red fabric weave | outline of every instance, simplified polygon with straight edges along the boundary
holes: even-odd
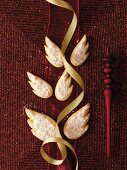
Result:
[[[59,76],[62,74],[63,69],[57,69],[50,65],[45,56],[44,47],[44,39],[47,34],[51,37],[54,42],[60,45],[69,23],[72,17],[71,13],[66,10],[61,9],[57,7],[51,6],[50,16],[49,13],[49,6],[47,2],[43,0],[32,1],[26,0],[8,0],[4,1],[0,0],[0,9],[1,25],[0,31],[2,36],[0,45],[1,53],[1,107],[0,122],[1,136],[0,134],[1,146],[0,155],[1,159],[0,170],[35,170],[74,170],[72,155],[69,152],[69,157],[64,164],[58,167],[47,164],[42,158],[40,154],[40,147],[42,142],[33,136],[27,123],[27,118],[23,108],[27,107],[37,111],[46,113],[56,120],[59,113],[72,99],[78,95],[80,90],[76,83],[74,83],[76,93],[72,95],[70,99],[63,103],[55,99],[54,95],[48,100],[41,99],[34,95],[29,85],[28,85],[26,72],[29,71],[36,75],[42,77],[49,82],[54,88]],[[79,37],[81,38],[84,34],[88,35],[90,46],[90,55],[86,63],[81,66],[77,69],[85,83],[85,97],[79,108],[88,102],[91,102],[91,110],[90,127],[88,131],[84,136],[77,140],[75,146],[79,161],[79,170],[126,170],[127,146],[127,135],[126,131],[127,125],[127,92],[126,94],[127,83],[127,0],[80,0],[79,5],[79,15],[78,12],[78,0],[68,0],[75,10],[78,15],[79,21],[79,33],[77,29],[66,54],[68,59]],[[111,141],[112,153],[110,158],[106,158],[106,117],[103,93],[104,88],[103,81],[103,64],[102,60],[108,47],[112,56],[116,59],[113,68],[114,71],[113,76],[114,80],[113,87],[113,94],[111,116]],[[50,146],[50,154],[54,156],[58,157],[57,148]],[[49,151],[47,145],[46,150]]]

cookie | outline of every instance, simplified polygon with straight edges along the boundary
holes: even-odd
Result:
[[[86,104],[85,106],[80,109],[76,112],[71,115],[66,122],[64,126],[64,133],[67,138],[72,139],[76,139],[80,137],[87,131],[89,126],[87,125],[90,115],[88,112],[89,112],[90,104]]]
[[[46,36],[45,41],[46,45],[44,45],[45,51],[47,55],[46,56],[46,57],[51,64],[55,67],[62,67],[63,65],[63,61],[62,60],[63,54],[60,48],[47,37]]]
[[[56,133],[56,129],[57,127],[55,121],[49,117],[42,113],[37,112],[26,108],[25,111],[27,115],[30,118],[27,121],[29,125],[32,129],[31,130],[33,135],[37,137],[39,139],[43,141],[47,140],[46,139],[55,137]]]
[[[38,96],[42,98],[47,98],[51,97],[51,96],[53,92],[53,90],[50,84],[49,84],[44,80],[36,76],[29,72],[27,72],[27,75],[30,81],[28,81],[30,85],[33,89],[33,92]]]
[[[63,101],[67,100],[70,96],[72,92],[73,89],[73,85],[71,85],[71,79],[72,81],[71,76],[69,76],[68,72],[65,70],[59,79],[56,86],[55,91],[55,95],[58,100]]]
[[[86,43],[87,39],[85,34],[83,37],[74,49],[71,55],[70,59],[71,63],[75,66],[79,66],[84,63],[87,58],[89,55],[88,51],[87,53],[89,47],[89,43]]]

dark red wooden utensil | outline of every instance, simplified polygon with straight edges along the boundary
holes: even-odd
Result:
[[[103,60],[104,62],[104,86],[105,84],[104,93],[105,103],[107,118],[107,156],[110,156],[111,150],[111,133],[110,129],[112,128],[110,128],[111,122],[111,117],[110,119],[111,113],[111,105],[112,89],[111,91],[112,78],[111,80],[112,71],[111,67],[112,59],[109,53],[109,50],[107,50],[105,57]]]

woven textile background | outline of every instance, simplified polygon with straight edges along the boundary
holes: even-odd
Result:
[[[1,170],[74,170],[72,155],[69,152],[69,157],[64,164],[58,167],[49,165],[41,158],[40,151],[41,142],[32,135],[27,123],[27,118],[23,108],[27,107],[37,111],[45,113],[56,119],[60,111],[75,97],[79,94],[80,90],[76,83],[74,82],[76,93],[72,95],[70,99],[63,103],[55,99],[54,94],[49,100],[40,99],[32,93],[32,90],[28,84],[26,72],[29,71],[36,75],[45,79],[54,87],[59,77],[62,73],[63,69],[56,69],[46,60],[43,46],[44,44],[44,39],[47,34],[54,42],[60,46],[65,33],[71,20],[72,16],[70,12],[53,6],[49,6],[47,2],[43,0],[0,0],[0,28],[1,40],[0,44],[1,58],[1,76],[1,95],[0,132],[0,141],[1,146],[0,150]],[[85,84],[85,97],[79,108],[88,102],[91,102],[91,109],[90,128],[86,134],[75,142],[71,142],[75,147],[79,160],[79,170],[126,170],[127,154],[127,94],[127,0],[79,0],[79,7],[78,0],[68,0],[75,10],[79,18],[78,29],[75,34],[67,51],[67,58],[69,58],[71,52],[79,38],[87,33],[90,45],[90,55],[86,63],[81,66],[77,69],[84,80]],[[106,158],[106,116],[104,104],[103,91],[104,87],[103,82],[103,64],[102,59],[104,58],[107,46],[110,50],[111,56],[115,58],[113,75],[114,79],[113,88],[113,93],[111,123],[111,139],[112,154],[110,158]],[[49,146],[45,149],[53,156],[58,157],[57,148]]]

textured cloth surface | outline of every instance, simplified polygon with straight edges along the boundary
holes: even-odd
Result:
[[[60,46],[65,33],[71,20],[72,15],[66,10],[51,6],[49,11],[49,6],[47,2],[43,0],[32,1],[26,0],[8,0],[4,1],[0,0],[0,26],[1,40],[0,44],[1,58],[1,98],[0,131],[0,142],[1,147],[0,152],[0,170],[49,170],[74,170],[72,155],[69,152],[69,157],[64,164],[58,167],[49,165],[41,158],[40,151],[41,141],[31,135],[30,129],[27,124],[27,118],[23,108],[27,107],[37,111],[45,113],[56,119],[60,111],[75,97],[79,94],[80,90],[76,83],[74,82],[75,93],[67,101],[62,103],[55,99],[54,94],[50,99],[46,100],[39,98],[32,93],[32,90],[28,84],[26,72],[29,71],[36,75],[43,78],[47,81],[54,87],[63,70],[55,68],[46,60],[43,46],[44,44],[44,39],[47,34],[54,42]],[[81,66],[77,69],[84,80],[85,84],[85,97],[79,108],[88,102],[91,102],[91,109],[90,128],[86,134],[75,142],[71,142],[75,147],[79,160],[79,170],[126,170],[127,138],[126,134],[127,124],[127,94],[126,90],[127,84],[127,11],[127,0],[83,0],[68,0],[75,10],[78,15],[79,21],[77,30],[66,53],[68,59],[79,38],[87,33],[90,45],[90,55],[86,63]],[[115,58],[113,69],[114,71],[113,76],[114,80],[113,85],[113,94],[111,116],[111,143],[112,153],[110,158],[106,158],[106,117],[103,93],[104,88],[103,81],[103,64],[102,59],[104,58],[107,47],[109,48],[111,56]],[[57,148],[51,145],[45,148],[53,156],[58,157]]]

